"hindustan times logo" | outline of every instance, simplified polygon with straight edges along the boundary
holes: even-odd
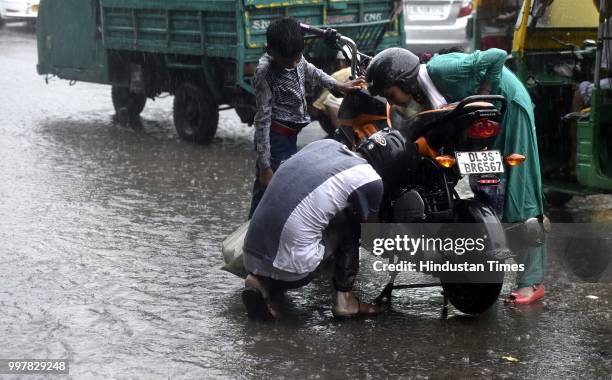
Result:
[[[378,272],[467,272],[504,272],[508,271],[517,272],[525,272],[525,263],[503,263],[496,260],[487,260],[486,263],[470,263],[466,262],[460,263],[451,262],[447,260],[442,262],[426,261],[411,262],[403,260],[395,263],[384,263],[380,260],[373,262],[373,269]]]
[[[487,237],[486,235],[480,238],[429,238],[422,235],[419,237],[410,237],[406,235],[396,235],[395,238],[374,238],[372,253],[376,256],[381,256],[386,252],[403,253],[414,255],[418,252],[430,251],[447,252],[452,252],[458,255],[462,255],[467,252],[477,252],[481,253],[486,249],[485,244]]]

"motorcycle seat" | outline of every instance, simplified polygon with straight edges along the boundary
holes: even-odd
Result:
[[[456,108],[456,104],[451,104],[439,109],[429,110],[420,113],[416,115],[418,121],[425,123],[434,123],[438,121],[442,118],[450,114]],[[476,109],[494,109],[495,107],[492,103],[480,101],[467,104],[460,110],[458,112],[455,116],[460,116],[473,111]]]
[[[456,104],[450,105],[443,108],[433,110],[429,110],[419,113],[414,117],[408,120],[393,120],[394,127],[399,129],[402,134],[410,141],[414,141],[418,138],[425,135],[433,128],[443,124],[449,118],[460,117],[476,110],[486,110],[495,109],[495,106],[491,103],[479,101],[467,104],[461,109],[454,113]]]

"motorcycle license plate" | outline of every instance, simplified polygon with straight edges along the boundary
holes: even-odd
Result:
[[[456,157],[460,172],[462,175],[475,174],[500,173],[504,172],[502,156],[500,152],[496,150],[492,150],[488,151],[466,152],[456,152]]]

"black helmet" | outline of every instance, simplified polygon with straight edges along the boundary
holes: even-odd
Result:
[[[382,95],[385,89],[396,84],[404,91],[413,94],[417,94],[417,79],[420,66],[420,59],[414,53],[402,48],[388,48],[376,55],[369,64],[366,73],[366,80],[368,83],[368,89],[373,96]]]
[[[382,178],[385,188],[389,190],[394,187],[400,185],[405,184],[411,171],[416,166],[418,154],[415,143],[406,143],[406,141],[399,131],[395,130],[385,129],[372,135],[358,145],[356,150],[363,155],[368,162]]]

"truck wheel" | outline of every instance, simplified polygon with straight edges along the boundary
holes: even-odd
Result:
[[[209,143],[213,138],[216,133],[219,115],[218,106],[214,101],[210,95],[206,93],[202,86],[196,83],[187,81],[180,85],[175,94],[174,103],[174,122],[178,135],[184,140],[197,143]]]
[[[0,16],[0,29],[4,28],[5,24],[5,20]]]
[[[502,288],[502,282],[498,283],[443,283],[442,285],[445,295],[454,307],[460,311],[467,314],[481,314],[494,304],[498,298]]]
[[[119,116],[121,112],[127,112],[127,115],[130,121],[136,120],[143,110],[146,103],[146,95],[130,92],[128,87],[112,86],[111,94],[112,96],[112,101],[115,111]]]
[[[545,199],[547,203],[551,206],[556,207],[562,207],[572,199],[574,195],[555,191],[547,191],[545,194]]]

